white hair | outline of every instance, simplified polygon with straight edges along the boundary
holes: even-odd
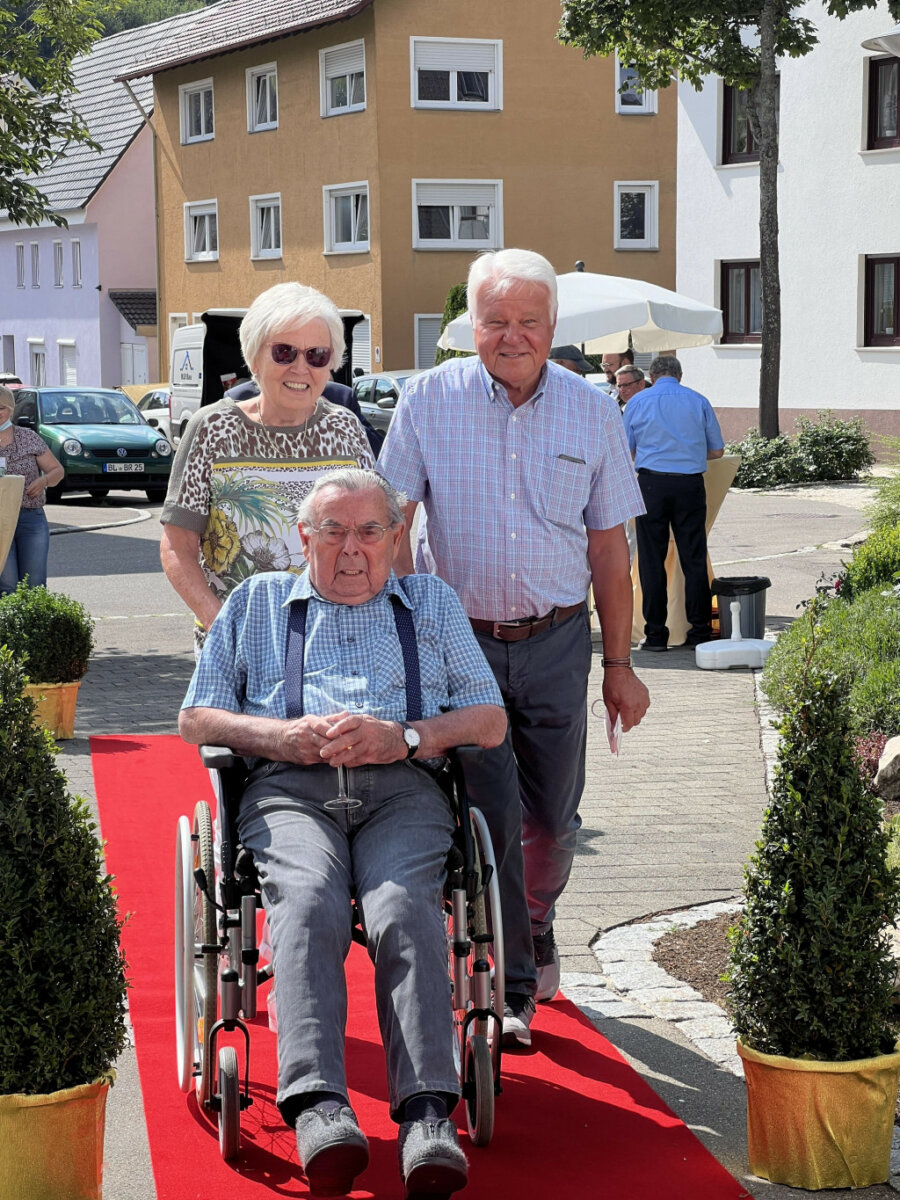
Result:
[[[321,319],[328,326],[333,354],[330,366],[333,371],[341,365],[345,351],[345,342],[343,321],[337,308],[329,298],[315,289],[296,282],[285,282],[271,287],[259,295],[250,305],[241,323],[240,330],[241,349],[247,366],[255,373],[255,365],[262,348],[273,335],[295,325]]]
[[[481,292],[488,290],[495,295],[501,296],[523,283],[540,285],[546,288],[549,294],[551,320],[555,320],[558,306],[556,274],[551,264],[546,258],[534,251],[511,248],[482,254],[471,263],[468,276],[467,295],[470,314],[475,314]]]
[[[14,410],[15,404],[15,400],[12,391],[3,385],[0,385],[0,408],[10,409],[10,411]]]
[[[318,520],[317,501],[320,492],[327,487],[333,487],[346,492],[359,492],[377,489],[385,495],[391,525],[397,525],[403,522],[407,498],[405,494],[396,490],[380,475],[370,470],[346,467],[336,469],[319,477],[298,507],[296,515],[297,523],[307,529],[312,528]]]

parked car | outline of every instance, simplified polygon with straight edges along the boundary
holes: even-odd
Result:
[[[354,395],[367,419],[379,431],[386,432],[389,426],[402,388],[406,380],[420,373],[416,368],[393,372],[377,373],[359,376],[354,379],[353,386]]]
[[[137,407],[151,427],[159,430],[171,443],[172,439],[170,415],[171,388],[165,386],[161,386],[143,394],[137,402]]]
[[[63,492],[88,490],[95,497],[103,497],[112,489],[143,490],[151,502],[165,499],[172,462],[172,444],[149,424],[131,401],[119,391],[107,389],[49,387],[18,389],[13,419],[15,424],[36,430],[65,468],[65,476],[60,484],[47,490],[48,500],[56,503]]]
[[[12,372],[0,372],[0,385],[7,387],[10,390],[17,390],[23,386],[20,378]]]

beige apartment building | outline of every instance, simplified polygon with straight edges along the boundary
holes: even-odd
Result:
[[[586,59],[556,41],[559,5],[546,0],[273,0],[266,8],[248,0],[222,0],[181,25],[169,46],[157,41],[149,60],[122,78],[153,75],[162,372],[172,330],[210,307],[242,307],[275,282],[296,279],[325,291],[340,308],[360,308],[368,319],[357,331],[353,365],[377,371],[430,365],[449,287],[464,280],[472,256],[484,249],[518,245],[539,250],[563,273],[583,259],[588,270],[639,277],[674,287],[676,96],[618,89],[633,74],[615,60]]]

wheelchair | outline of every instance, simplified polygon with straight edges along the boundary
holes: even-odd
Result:
[[[217,1115],[220,1153],[227,1162],[239,1153],[241,1112],[252,1104],[249,1085],[250,1037],[246,1023],[258,1014],[258,987],[274,975],[271,967],[258,965],[257,913],[263,905],[252,857],[236,840],[236,816],[247,773],[244,760],[225,748],[201,746],[201,762],[218,777],[220,869],[217,877],[212,814],[206,801],[196,803],[192,824],[185,815],[179,818],[176,839],[175,916],[175,1004],[178,1085],[185,1094],[194,1086],[199,1107]],[[478,747],[460,747],[451,753],[438,779],[458,820],[448,860],[443,902],[453,1011],[454,1051],[471,1144],[486,1147],[494,1132],[495,1096],[500,1093],[504,963],[502,920],[496,864],[487,824],[479,810],[468,804],[464,782],[465,761],[479,761],[482,752]],[[233,1045],[217,1047],[220,1032],[243,1034],[243,1070]],[[354,921],[353,939],[365,944],[365,935]]]

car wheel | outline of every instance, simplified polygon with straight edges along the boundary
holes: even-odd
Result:
[[[167,491],[166,487],[146,488],[146,495],[149,502],[154,503],[161,503],[165,501]]]
[[[54,486],[46,487],[46,498],[48,503],[55,504],[59,503],[63,494],[63,489],[61,485]]]

